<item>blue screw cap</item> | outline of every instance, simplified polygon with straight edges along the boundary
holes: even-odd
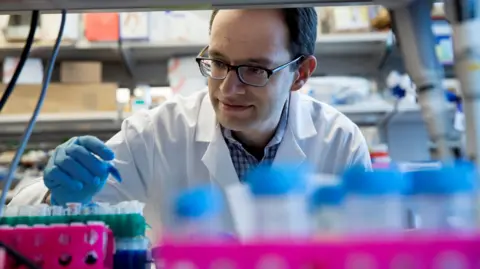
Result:
[[[474,166],[466,162],[459,162],[454,165],[447,165],[434,169],[436,168],[414,171],[407,174],[411,182],[411,188],[410,195],[416,195],[424,194],[427,195],[443,195],[461,193],[470,193],[476,190],[476,172]]]
[[[331,186],[323,186],[316,189],[311,196],[310,203],[313,208],[316,208],[324,206],[338,206],[342,204],[344,199],[345,193],[344,189],[339,185],[335,185]]]
[[[223,209],[224,203],[223,196],[220,190],[216,187],[212,185],[203,186],[190,189],[178,196],[175,202],[175,213],[177,217],[184,218],[198,218],[207,217],[219,214]]]
[[[252,194],[258,196],[274,196],[295,193],[303,193],[306,191],[307,179],[307,172],[305,167],[298,167],[286,165],[278,166],[260,165],[248,172],[245,178]]]
[[[409,182],[399,170],[390,168],[382,169],[377,169],[372,171],[368,171],[363,167],[351,167],[344,172],[342,179],[342,183],[346,191],[347,195],[352,194],[366,196],[377,196],[382,195],[403,194],[407,192],[409,187]]]

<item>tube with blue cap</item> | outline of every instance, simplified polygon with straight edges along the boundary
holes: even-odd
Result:
[[[377,233],[382,232],[389,233],[403,230],[405,223],[406,209],[404,205],[404,195],[409,187],[409,182],[405,178],[401,172],[395,169],[382,169],[371,171],[367,171],[362,167],[352,167],[345,172],[342,178],[342,182],[346,192],[345,207],[345,222],[349,233]]]
[[[417,228],[424,230],[430,230],[443,231],[447,230],[466,231],[475,229],[476,224],[475,207],[476,184],[475,181],[476,174],[473,165],[464,163],[456,165],[446,165],[440,168],[425,170],[413,171],[408,174],[412,186],[409,194],[412,201],[412,209],[418,216],[420,221]]]
[[[176,218],[176,230],[173,232],[176,238],[183,238],[188,239],[194,237],[208,238],[219,237],[223,236],[223,230],[222,213],[224,206],[224,199],[220,190],[216,187],[211,185],[192,188],[182,193],[176,198],[174,208],[174,214]]]
[[[344,233],[344,228],[345,224],[344,219],[344,209],[343,205],[345,192],[341,185],[332,185],[330,186],[321,186],[316,189],[311,196],[310,200],[312,213],[315,232],[316,235],[322,237],[330,235],[340,235]]]
[[[247,174],[246,179],[254,200],[254,216],[255,226],[254,237],[259,238],[294,238],[305,237],[311,235],[311,228],[306,195],[306,188],[307,182],[306,175],[303,170],[295,167],[289,167],[288,165],[280,166],[260,165]]]

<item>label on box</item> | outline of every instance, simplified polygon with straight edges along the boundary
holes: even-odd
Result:
[[[459,111],[458,110],[455,114],[454,122],[454,126],[455,130],[456,130],[460,132],[464,132],[465,130],[465,117],[463,112]]]
[[[447,22],[441,21],[435,21],[432,27],[432,30],[435,36],[436,45],[435,46],[437,57],[441,64],[450,65],[448,64],[453,64],[454,58],[454,54],[452,37],[451,33],[452,31],[450,26]]]
[[[19,77],[18,76],[17,84],[41,84],[43,79],[43,65],[41,59],[27,59],[24,65]],[[4,59],[3,66],[3,83],[8,84],[13,76],[13,75],[20,59],[12,57],[8,57]]]
[[[120,13],[120,38],[125,39],[142,39],[147,40],[149,36],[149,16],[148,12],[126,12],[124,13]]]

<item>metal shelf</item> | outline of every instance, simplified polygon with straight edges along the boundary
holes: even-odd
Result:
[[[93,135],[103,139],[108,139],[120,130],[122,118],[120,118],[117,112],[111,112],[104,113],[100,112],[98,113],[81,113],[75,114],[71,113],[59,114],[44,114],[39,116],[32,135],[28,143],[34,147],[51,148],[68,139],[74,136],[83,135]],[[8,148],[18,143],[31,115],[0,115],[0,149]]]
[[[123,119],[124,118],[119,118],[119,114],[115,112],[97,112],[93,113],[77,113],[47,114],[39,115],[34,131],[39,133],[52,132],[60,133],[64,131],[69,131],[88,132],[92,130],[118,130]],[[30,115],[0,115],[0,134],[14,134],[23,133],[26,126],[30,118]]]
[[[373,4],[373,0],[277,0],[160,0],[139,0],[135,1],[125,0],[105,0],[93,1],[71,0],[24,0],[22,1],[1,1],[0,6],[0,10],[4,13],[10,13],[13,11],[26,11],[36,9],[48,11],[58,12],[58,10],[65,9],[77,12],[99,10],[122,10],[131,11],[137,9],[146,9],[167,10],[178,9],[191,10],[195,9],[200,10],[205,10],[215,8],[249,8],[272,7],[324,6],[354,4],[366,5]]]
[[[129,87],[139,81],[155,86],[168,86],[168,62],[170,58],[178,56],[196,56],[206,44],[194,43],[151,43],[144,41],[124,41],[122,46],[126,49],[128,60],[133,63],[134,79],[125,70],[124,62],[118,44],[114,42],[90,42],[82,41],[75,44],[66,42],[62,43],[57,62],[69,60],[98,61],[103,61],[103,81],[120,83],[121,87]],[[391,32],[380,32],[376,33],[336,34],[321,35],[318,40],[315,54],[318,60],[318,64],[314,75],[346,75],[361,76],[376,79],[379,73],[378,67],[387,43],[391,37]],[[49,59],[51,54],[52,44],[38,43],[33,46],[30,57]],[[18,57],[24,44],[8,43],[0,45],[0,58],[11,56]],[[55,69],[53,77],[54,83],[59,76],[59,69]]]
[[[36,124],[32,141],[36,141],[35,137],[38,137],[39,142],[52,140],[60,140],[67,139],[71,136],[86,134],[91,134],[100,135],[105,137],[113,134],[119,130],[121,125],[122,120],[131,115],[131,113],[123,113],[120,115],[116,112],[101,112],[99,113],[84,113],[46,114],[40,115]],[[372,104],[368,102],[364,104],[336,106],[336,108],[359,125],[374,125],[385,116],[388,112],[392,110],[392,105],[385,103]],[[0,142],[11,141],[16,141],[24,131],[24,129],[29,119],[30,115],[2,115],[0,118]],[[418,107],[408,109],[411,110],[419,109]]]
[[[343,56],[364,54],[373,55],[380,55],[385,49],[387,40],[391,37],[391,32],[379,32],[377,33],[335,34],[327,34],[319,36],[316,47],[316,55],[320,58],[333,55],[341,55]],[[177,56],[196,56],[206,44],[178,42],[160,43],[152,43],[145,41],[123,41],[123,47],[130,50],[131,57],[136,61],[152,61],[167,60],[172,57]],[[82,41],[75,44],[69,42],[65,42],[60,49],[58,60],[90,60],[113,61],[121,61],[120,49],[117,42],[92,42]],[[18,56],[23,48],[24,43],[7,43],[0,45],[0,58],[4,58],[10,56]],[[29,57],[46,59],[50,58],[53,44],[41,43],[34,45]]]

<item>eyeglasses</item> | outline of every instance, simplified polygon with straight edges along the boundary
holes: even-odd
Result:
[[[231,70],[235,70],[237,76],[242,83],[256,87],[262,87],[266,85],[273,74],[301,60],[304,56],[298,57],[291,61],[273,69],[269,69],[261,67],[249,65],[230,65],[219,60],[202,57],[203,53],[208,49],[207,45],[199,54],[196,60],[203,76],[217,80],[221,80],[225,79]]]

